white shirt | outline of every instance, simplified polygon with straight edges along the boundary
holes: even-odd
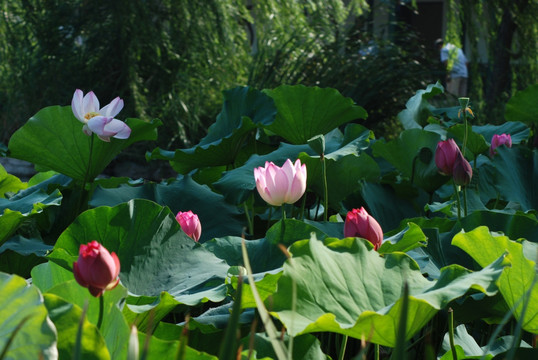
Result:
[[[454,45],[449,43],[447,43],[441,50],[440,54],[441,62],[449,61],[449,69],[451,73],[451,77],[461,77],[468,78],[467,59],[462,50]],[[450,68],[450,63],[452,63],[452,67]]]

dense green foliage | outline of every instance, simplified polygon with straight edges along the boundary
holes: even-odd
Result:
[[[155,148],[146,158],[168,160],[179,176],[160,183],[122,178],[94,178],[128,144],[155,139],[160,121],[126,120],[132,130],[130,139],[106,142],[86,136],[70,107],[50,106],[39,111],[12,136],[8,147],[11,155],[32,162],[44,171],[26,183],[4,171],[0,171],[0,290],[1,294],[0,325],[9,330],[0,335],[0,347],[10,356],[57,358],[140,358],[222,359],[249,358],[307,359],[350,358],[359,355],[434,359],[473,356],[535,359],[537,350],[529,348],[538,332],[538,294],[536,265],[538,226],[536,185],[538,157],[529,126],[535,122],[529,101],[538,94],[535,86],[518,93],[508,103],[504,125],[477,125],[463,121],[460,107],[436,108],[430,102],[444,93],[440,84],[431,84],[414,95],[399,114],[403,132],[393,140],[378,139],[370,129],[356,123],[368,117],[366,111],[334,89],[285,85],[262,91],[242,86],[225,92],[222,110],[206,136],[194,147],[172,151]],[[306,192],[298,202],[280,207],[268,206],[257,193],[253,169],[270,160],[280,165],[287,159],[298,159],[307,167]],[[97,300],[73,276],[74,261],[80,261],[79,247],[94,240],[119,256],[121,284]],[[434,156],[438,140],[453,138],[473,165],[473,181],[463,188],[451,186],[451,177],[439,173]],[[344,218],[351,208],[365,207],[382,226],[383,243],[376,249],[367,239],[345,236]],[[174,215],[187,209],[197,213],[203,228],[199,242],[192,241]],[[494,155],[488,153],[494,134],[511,134],[511,146],[498,146]],[[11,316],[14,305],[20,310]],[[25,338],[28,346],[18,346]]]
[[[411,32],[405,33],[398,45],[373,38],[364,31],[369,25],[368,8],[364,0],[344,1],[338,0],[290,1],[284,6],[277,0],[267,0],[251,2],[235,0],[187,1],[80,1],[8,1],[2,2],[3,18],[0,24],[0,124],[3,143],[29,117],[48,104],[66,104],[73,89],[93,90],[104,100],[119,96],[126,100],[125,116],[143,119],[160,118],[166,131],[160,131],[158,145],[166,148],[189,147],[203,137],[218,112],[222,91],[243,84],[259,89],[273,88],[281,84],[301,84],[336,88],[370,111],[370,127],[393,133],[394,117],[415,89],[423,86],[429,77],[430,66],[426,56]],[[362,56],[357,52],[369,46],[370,39],[379,43],[374,55]]]

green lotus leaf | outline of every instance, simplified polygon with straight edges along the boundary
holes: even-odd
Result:
[[[192,305],[209,300],[218,302],[224,299],[226,291],[224,281],[229,266],[200,245],[196,243],[183,232],[173,213],[167,208],[147,200],[136,199],[113,207],[100,207],[83,212],[59,237],[49,258],[67,269],[72,269],[72,263],[78,258],[79,246],[96,239],[111,252],[117,252],[121,265],[120,279],[123,285],[128,287],[130,294],[157,297],[165,290],[179,302]]]
[[[500,125],[495,125],[489,124],[477,126],[473,126],[473,131],[481,135],[490,143],[493,135],[498,134],[511,134],[512,144],[518,144],[524,141],[528,140],[530,134],[530,130],[528,126],[521,122],[513,121],[509,121],[511,122],[506,122]]]
[[[516,92],[507,103],[505,109],[505,118],[509,121],[520,121],[528,124],[532,124],[538,121],[537,114],[538,116],[538,105],[536,101],[538,94],[538,84],[532,85],[523,90]]]
[[[376,162],[368,155],[364,151],[368,146],[371,131],[365,130],[359,136],[349,143],[342,142],[341,146],[336,150],[324,155],[326,168],[328,192],[328,198],[330,203],[333,207],[338,208],[340,202],[351,193],[357,191],[358,183],[361,180],[377,181],[380,175],[380,169]],[[308,173],[307,182],[307,188],[317,193],[319,197],[323,198],[324,194],[322,165],[320,156],[311,156],[306,153],[302,153],[298,155],[302,163],[306,165]]]
[[[5,359],[57,359],[58,351],[56,347],[57,333],[55,328],[48,316],[47,308],[45,307],[41,293],[34,285],[29,285],[24,278],[0,272],[0,319],[0,349],[4,350],[9,339],[14,336],[5,355]],[[16,327],[20,327],[15,335]]]
[[[78,329],[82,314],[82,308],[66,301],[60,297],[52,294],[44,294],[44,301],[51,318],[58,332],[58,343],[57,345],[60,358],[71,358],[74,352]],[[104,339],[95,325],[90,323],[86,318],[83,320],[80,354],[85,359],[111,359],[110,354],[108,350]]]
[[[67,270],[52,262],[48,262],[35,267],[32,271],[32,282],[47,296],[51,295],[45,302],[48,310],[55,312],[51,315],[53,322],[61,321],[62,331],[69,331],[70,337],[74,337],[73,333],[76,329],[82,308],[88,303],[86,318],[90,325],[84,325],[88,331],[89,341],[99,346],[95,348],[99,354],[104,353],[99,344],[104,340],[106,344],[106,354],[113,359],[126,357],[129,332],[129,327],[117,304],[127,296],[127,290],[121,285],[104,293],[103,321],[99,336],[94,334],[95,326],[98,322],[99,306],[99,299],[91,296],[88,290],[80,286],[74,278],[72,271]],[[73,338],[64,338],[65,333],[58,339],[63,348],[59,351],[69,351],[73,345]],[[75,327],[68,322],[78,316]],[[91,343],[86,347],[91,348]]]
[[[20,190],[28,188],[28,183],[23,182],[17,177],[8,173],[2,165],[0,165],[0,198],[5,198],[6,193],[16,194]]]
[[[241,236],[243,229],[245,217],[240,215],[236,207],[226,202],[223,196],[212,191],[208,186],[198,184],[189,175],[180,176],[175,180],[164,183],[126,184],[121,185],[116,188],[107,188],[97,187],[90,202],[90,206],[114,206],[133,199],[147,199],[169,207],[174,215],[179,211],[186,211],[190,210],[197,214],[202,224],[202,231],[200,242],[204,242],[215,237],[230,235]]]
[[[408,100],[406,104],[406,109],[402,111],[398,114],[398,118],[405,129],[422,128],[427,124],[428,117],[432,115],[431,106],[427,101],[429,99],[439,94],[443,93],[443,87],[438,83],[434,84],[429,84],[426,89],[418,90],[415,95]]]
[[[497,153],[490,162],[482,162],[478,168],[478,178],[482,200],[486,202],[491,199],[496,199],[519,204],[515,209],[527,211],[533,209],[538,209],[538,193],[533,179],[538,178],[538,149],[531,150],[524,146],[518,145],[511,148],[503,146],[496,148]]]
[[[50,206],[60,206],[62,199],[62,194],[57,189],[49,193],[35,185],[34,187],[19,191],[16,195],[8,199],[0,198],[0,245],[12,236],[24,220],[37,214],[42,213],[44,209]]]
[[[354,120],[367,118],[367,113],[363,108],[355,104],[352,99],[344,97],[335,89],[330,88],[308,87],[301,85],[282,85],[273,90],[263,91],[272,98],[278,111],[275,121],[265,127],[293,144],[306,144],[308,140],[317,135],[325,135],[339,126]]]
[[[453,265],[442,269],[440,277],[437,281],[429,281],[422,276],[416,263],[409,257],[402,253],[385,254],[382,258],[367,241],[356,238],[349,238],[341,240],[325,239],[326,245],[314,238],[298,242],[291,247],[292,259],[284,264],[284,273],[278,283],[278,289],[266,303],[273,315],[283,322],[291,335],[324,331],[340,333],[359,339],[363,338],[382,345],[394,347],[396,343],[398,324],[401,315],[403,283],[407,283],[409,289],[408,318],[414,321],[408,321],[404,338],[409,339],[425,325],[435,314],[438,310],[446,306],[450,301],[463,296],[470,291],[479,291],[491,296],[497,292],[496,281],[507,264],[503,255],[482,271],[471,272],[461,266]],[[290,299],[293,281],[297,287],[297,303],[295,309],[291,309]]]
[[[506,236],[492,235],[487,227],[482,226],[466,233],[460,233],[455,236],[452,243],[465,251],[472,256],[475,261],[482,266],[486,266],[493,261],[498,254],[502,254],[506,251],[510,253],[511,267],[505,268],[499,279],[499,289],[509,307],[514,309],[514,315],[517,320],[521,322],[523,329],[532,333],[538,333],[538,287],[535,280],[536,274],[536,261],[529,260],[524,256],[522,244],[511,240]],[[524,318],[521,319],[524,303],[528,302]],[[538,253],[535,248],[535,256]]]
[[[467,131],[467,149],[475,156],[482,153],[486,152],[489,148],[489,144],[486,143],[484,136],[472,130],[475,128],[469,125]],[[463,142],[465,131],[465,126],[462,124],[458,124],[449,128],[448,132],[454,135],[458,139],[460,144],[464,143]],[[468,155],[467,151],[465,155]]]
[[[390,163],[406,177],[413,180],[412,182],[423,189],[428,192],[432,192],[448,181],[448,177],[440,175],[434,159],[437,144],[440,140],[439,134],[419,129],[410,129],[402,132],[398,138],[389,142],[379,141],[375,142],[372,146],[374,156],[378,156],[382,157]]]
[[[80,181],[84,180],[87,172],[88,179],[92,179],[102,172],[105,168],[123,149],[136,142],[146,140],[157,140],[157,128],[161,123],[158,119],[151,122],[145,122],[139,119],[130,118],[125,121],[132,130],[131,135],[128,139],[122,140],[111,138],[111,142],[104,142],[94,136],[93,152],[91,158],[91,162],[88,169],[90,157],[90,145],[92,137],[85,135],[82,130],[83,124],[74,117],[71,106],[51,106],[41,110],[27,121],[24,125],[13,134],[8,145],[11,157],[29,161],[43,168],[53,170]]]
[[[174,151],[168,151],[156,148],[148,157],[152,159],[162,159],[169,160],[173,169],[184,175],[194,169],[206,167],[232,164],[236,160],[237,154],[245,140],[245,136],[252,130],[259,126],[264,126],[272,123],[277,115],[273,100],[268,96],[257,90],[247,87],[238,87],[224,92],[224,102],[223,107],[214,124],[209,127],[207,135],[194,147],[187,149],[178,149]]]

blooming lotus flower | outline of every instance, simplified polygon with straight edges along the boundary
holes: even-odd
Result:
[[[465,159],[460,152],[456,157],[452,174],[453,176],[454,184],[462,186],[468,185],[471,180],[472,176],[472,169],[470,163]]]
[[[264,167],[259,167],[254,169],[254,175],[257,189],[261,197],[268,203],[275,206],[280,206],[285,203],[292,204],[301,198],[306,189],[306,184],[307,176],[306,165],[301,163],[299,159],[294,164],[288,158],[282,167],[278,167],[272,162],[266,162]]]
[[[73,265],[74,275],[77,282],[83,287],[87,287],[93,296],[98,297],[102,295],[105,290],[113,289],[119,282],[120,261],[114,252],[111,253],[95,240],[90,242],[86,245],[82,244],[79,249],[79,258]]]
[[[198,242],[201,235],[201,224],[199,220],[198,216],[190,210],[186,212],[177,212],[176,219],[185,233],[195,241]]]
[[[375,250],[379,248],[383,241],[383,232],[381,227],[377,221],[362,207],[359,209],[353,209],[347,213],[346,219],[344,225],[344,237],[361,237],[371,242],[374,246]]]
[[[441,173],[447,175],[451,175],[454,167],[454,163],[458,154],[462,154],[459,148],[453,139],[449,139],[447,140],[438,142],[435,154],[435,162]]]
[[[500,135],[497,134],[493,135],[493,137],[491,143],[490,151],[490,155],[493,156],[497,153],[495,149],[500,146],[504,145],[510,148],[512,147],[512,142],[511,135],[509,134],[504,134],[504,133]]]
[[[94,133],[103,141],[109,142],[111,137],[122,139],[126,139],[130,137],[131,130],[127,124],[114,118],[122,109],[124,104],[123,100],[117,97],[109,104],[101,109],[98,99],[95,94],[91,91],[84,96],[82,91],[78,89],[74,93],[71,106],[75,117],[84,124],[83,128],[83,132],[89,136]]]

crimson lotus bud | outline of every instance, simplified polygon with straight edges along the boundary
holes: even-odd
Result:
[[[453,178],[456,185],[465,186],[469,184],[471,180],[472,176],[472,169],[470,163],[465,159],[461,153],[459,153],[456,158],[454,165],[453,172]]]
[[[512,142],[511,135],[509,134],[504,134],[504,133],[500,135],[497,134],[493,135],[493,137],[491,143],[490,151],[489,151],[491,156],[493,156],[497,153],[495,149],[500,146],[504,145],[510,148],[512,147]]]
[[[377,250],[383,241],[383,232],[378,222],[362,207],[359,209],[353,209],[347,213],[346,219],[344,225],[344,237],[361,237],[371,242],[374,246],[375,250]]]
[[[183,231],[197,243],[201,235],[201,224],[199,220],[198,216],[190,210],[186,212],[177,212],[176,219],[179,223]]]
[[[447,175],[451,175],[453,170],[455,161],[458,154],[462,154],[459,148],[453,139],[449,139],[447,140],[438,142],[435,154],[435,162],[441,173]]]
[[[83,287],[87,287],[93,296],[98,297],[102,295],[105,290],[110,290],[117,286],[119,279],[120,263],[118,257],[114,252],[111,253],[95,240],[90,242],[86,245],[82,244],[79,249],[79,257],[77,261],[73,263],[73,270],[76,281]]]

